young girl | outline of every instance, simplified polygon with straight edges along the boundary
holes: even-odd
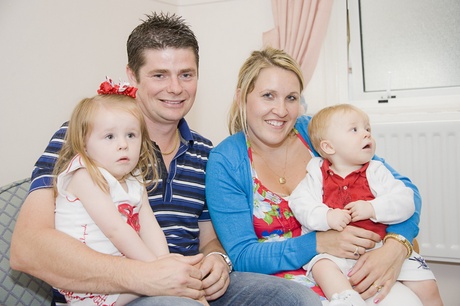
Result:
[[[149,204],[146,187],[155,188],[154,183],[158,177],[152,143],[148,136],[145,121],[135,99],[136,88],[130,87],[126,84],[116,86],[109,80],[101,84],[97,97],[82,99],[73,111],[64,143],[54,170],[56,177],[55,183],[56,205],[55,222],[56,228],[72,236],[96,251],[115,256],[122,256],[145,261],[153,261],[158,257],[169,253],[166,240]],[[139,297],[132,294],[114,294],[80,293],[59,290],[65,295],[67,302],[73,305],[123,305]]]

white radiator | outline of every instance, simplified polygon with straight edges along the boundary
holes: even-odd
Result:
[[[422,209],[419,235],[417,239],[420,246],[420,253],[428,260],[460,263],[460,183],[458,178],[460,174],[460,121],[434,121],[432,122],[383,123],[372,125],[373,134],[377,143],[377,155],[384,157],[386,161],[400,173],[410,178],[419,189],[422,197]]]

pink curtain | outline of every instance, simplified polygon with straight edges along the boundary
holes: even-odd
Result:
[[[263,34],[263,42],[265,46],[269,45],[275,48],[282,49],[296,59],[302,69],[306,84],[310,81],[317,63],[323,40],[326,34],[330,15],[332,7],[333,0],[272,0],[272,9],[274,18],[275,28]]]

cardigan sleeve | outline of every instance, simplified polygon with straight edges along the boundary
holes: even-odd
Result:
[[[260,243],[254,230],[253,219],[253,188],[249,160],[243,134],[236,134],[226,139],[211,152],[207,165],[206,186],[207,203],[216,232],[223,246],[234,264],[235,270],[271,274],[283,271],[299,269],[309,261],[316,253],[316,234],[313,233],[281,241]]]

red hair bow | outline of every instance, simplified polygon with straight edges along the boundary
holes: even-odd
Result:
[[[114,94],[126,95],[132,97],[132,98],[136,98],[136,94],[137,88],[130,86],[127,82],[116,84],[113,83],[112,79],[106,77],[106,81],[102,83],[101,83],[100,87],[97,91],[97,93],[101,95]]]

